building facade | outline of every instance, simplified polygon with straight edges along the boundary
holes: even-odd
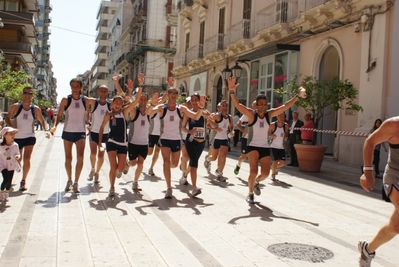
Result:
[[[113,19],[120,1],[118,0],[111,1],[102,1],[100,4],[99,9],[97,13],[97,24],[96,28],[97,32],[95,54],[95,60],[92,68],[91,87],[90,96],[96,97],[98,95],[97,91],[99,86],[104,84],[108,86],[108,71],[109,59],[111,44],[111,40],[109,39],[113,25],[111,25],[111,20]]]
[[[216,109],[217,103],[222,99],[228,99],[227,88],[223,75],[223,71],[236,65],[241,67],[242,71],[239,80],[240,85],[236,93],[242,104],[249,106],[258,94],[265,94],[269,101],[269,108],[273,108],[284,102],[283,98],[274,92],[275,88],[284,87],[289,90],[287,83],[296,77],[300,80],[300,75],[310,75],[320,79],[330,79],[336,75],[343,80],[348,79],[359,90],[358,103],[363,107],[364,112],[349,112],[345,108],[332,113],[323,120],[322,129],[352,131],[370,131],[376,118],[383,118],[394,115],[398,108],[388,103],[389,95],[398,90],[392,90],[389,82],[391,78],[391,59],[395,9],[391,1],[366,0],[338,1],[312,0],[285,1],[253,0],[234,1],[229,0],[187,0],[181,2],[178,22],[178,32],[179,38],[173,71],[180,89],[185,87],[190,94],[198,92],[210,96],[212,110]],[[338,161],[351,164],[362,164],[361,152],[364,138],[327,134],[322,134],[318,140],[329,147],[327,152]]]
[[[133,6],[133,18],[129,26],[131,49],[127,55],[127,61],[129,64],[129,76],[135,79],[139,73],[145,73],[145,91],[151,95],[156,92],[159,92],[166,89],[166,85],[167,77],[172,75],[173,61],[176,49],[177,31],[177,20],[178,12],[177,5],[178,1],[172,0],[166,0],[162,1],[156,0],[132,0]]]

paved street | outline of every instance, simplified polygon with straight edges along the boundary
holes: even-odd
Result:
[[[86,180],[90,171],[89,158],[89,146],[86,144],[85,165],[79,183],[81,194],[65,193],[64,189],[67,179],[64,167],[64,156],[60,125],[55,136],[49,140],[45,139],[42,131],[37,132],[37,141],[27,182],[28,192],[11,192],[9,203],[0,205],[0,266],[69,266],[74,267],[85,266],[194,266],[357,266],[357,240],[370,239],[387,220],[392,211],[392,205],[380,200],[381,179],[377,184],[375,192],[366,194],[357,184],[361,169],[325,160],[320,174],[303,173],[292,167],[284,167],[278,176],[279,182],[272,183],[269,179],[263,183],[262,194],[255,198],[256,205],[246,204],[248,165],[244,163],[238,176],[233,173],[238,153],[238,146],[230,153],[224,173],[228,179],[226,183],[219,183],[214,175],[208,175],[203,165],[204,152],[201,158],[198,179],[203,193],[196,198],[190,198],[188,186],[179,186],[180,169],[173,169],[174,199],[164,200],[165,183],[160,158],[154,170],[156,177],[147,176],[151,156],[146,160],[142,177],[139,184],[144,189],[138,195],[131,190],[134,169],[115,182],[118,196],[113,201],[107,197],[109,188],[108,175],[109,170],[107,156],[100,177],[101,182],[98,186]],[[399,249],[398,238],[379,249],[372,266],[399,266],[397,254]],[[14,189],[18,190],[21,177],[20,172],[14,176]],[[217,167],[213,162],[212,171]]]

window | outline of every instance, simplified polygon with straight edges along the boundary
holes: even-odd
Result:
[[[198,57],[201,58],[203,58],[204,39],[205,27],[205,21],[202,21],[200,24],[200,30],[199,47],[199,53]]]
[[[4,10],[9,11],[14,11],[18,12],[19,10],[19,2],[16,0],[7,0],[9,1],[5,1],[5,6]]]
[[[251,1],[253,0],[244,0],[243,15],[243,19],[247,19],[250,20],[251,18]]]
[[[225,8],[221,8],[219,11],[219,20],[218,33],[220,34],[224,34],[225,24]]]

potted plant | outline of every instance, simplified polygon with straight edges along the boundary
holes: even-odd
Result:
[[[304,109],[306,113],[312,114],[312,121],[315,129],[319,129],[320,123],[325,116],[342,108],[346,108],[358,111],[363,111],[362,107],[354,102],[358,94],[358,90],[347,80],[340,80],[337,76],[330,80],[319,80],[312,76],[304,76],[300,84],[297,84],[296,76],[289,84],[292,92],[296,92],[296,89],[301,86],[306,89],[306,98],[299,98],[295,105]],[[317,132],[313,131],[312,145],[296,144],[294,145],[297,152],[299,168],[302,171],[315,172],[319,172],[327,146],[323,145],[317,145]],[[285,89],[276,89],[276,92],[284,94],[286,93]],[[325,109],[330,106],[329,110]]]

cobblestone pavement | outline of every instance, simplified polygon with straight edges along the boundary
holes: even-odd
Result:
[[[293,167],[283,167],[277,177],[279,181],[273,183],[268,178],[261,185],[262,194],[255,197],[256,205],[246,204],[248,167],[246,163],[242,165],[239,176],[233,173],[239,148],[233,148],[228,157],[224,174],[228,179],[225,183],[218,182],[213,174],[208,174],[203,166],[204,152],[201,158],[198,179],[203,193],[196,198],[190,198],[190,186],[179,186],[180,170],[176,168],[172,170],[173,200],[164,199],[166,185],[164,181],[161,158],[154,169],[156,176],[147,175],[151,157],[147,159],[139,182],[142,189],[138,194],[131,190],[134,168],[116,182],[116,199],[107,198],[109,187],[107,158],[100,174],[100,185],[86,180],[90,171],[88,141],[86,148],[84,167],[79,184],[81,194],[65,193],[64,189],[67,180],[64,164],[63,144],[60,136],[61,126],[51,140],[44,139],[43,132],[37,132],[37,143],[34,151],[31,170],[27,182],[28,190],[24,192],[12,191],[8,203],[0,205],[0,266],[72,266],[118,266],[306,266],[357,266],[357,240],[370,239],[383,224],[387,222],[393,206],[380,200],[380,190],[367,194],[357,185],[361,170],[357,167],[347,166],[325,159],[321,172],[317,174],[302,173]],[[399,266],[397,253],[399,246],[395,239],[379,249],[372,266]],[[14,190],[18,189],[21,176],[20,172],[14,176]],[[212,171],[217,168],[213,162]],[[380,189],[380,179],[376,187]]]

